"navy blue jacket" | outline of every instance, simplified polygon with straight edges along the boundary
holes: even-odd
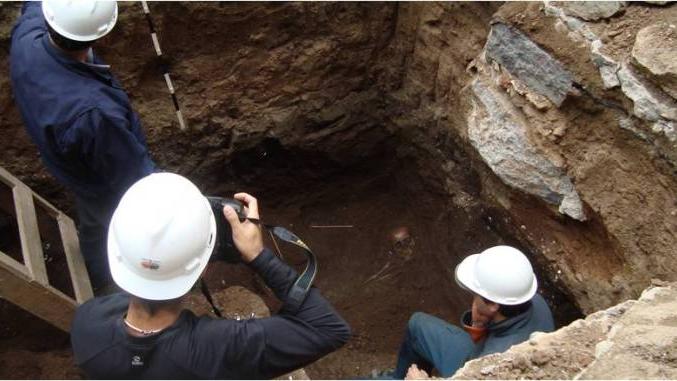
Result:
[[[123,293],[93,299],[78,307],[72,326],[71,339],[76,361],[89,378],[102,379],[264,379],[278,376],[303,366],[341,347],[350,338],[350,328],[315,287],[311,289],[298,311],[292,314],[283,308],[279,313],[268,318],[241,320],[214,318],[206,316],[198,317],[186,309],[172,326],[153,336],[135,338],[126,332],[123,319],[128,307],[129,297]],[[283,302],[298,273],[281,261],[270,250],[265,249],[250,265]]]
[[[50,42],[40,2],[27,1],[23,5],[22,14],[12,32],[10,56],[10,74],[14,96],[28,133],[38,148],[43,162],[52,174],[84,201],[95,202],[101,198],[117,201],[131,184],[153,171],[155,166],[148,153],[138,116],[132,109],[128,97],[107,67],[92,54],[90,63],[78,62],[66,56]]]
[[[487,328],[488,332],[486,338],[477,345],[475,353],[471,358],[476,358],[495,353],[500,353],[505,351],[513,345],[526,341],[533,332],[550,332],[554,330],[554,323],[551,311],[547,304],[541,295],[537,293],[531,300],[531,307],[526,311],[516,316],[509,318],[498,323],[491,323]],[[471,311],[466,311],[462,317],[462,324],[469,325],[471,318]]]

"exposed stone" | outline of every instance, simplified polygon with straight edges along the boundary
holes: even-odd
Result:
[[[574,16],[587,21],[594,21],[610,17],[615,15],[625,8],[627,2],[621,1],[558,1],[549,3],[562,9],[565,14],[572,16]]]
[[[472,111],[468,118],[468,135],[472,144],[487,164],[506,184],[539,197],[551,204],[559,205],[560,212],[578,220],[585,220],[582,203],[570,179],[545,156],[538,151],[529,141],[526,132],[528,127],[518,111],[500,90],[489,87],[479,80],[475,80],[472,85],[472,90],[475,97]]]
[[[663,134],[672,142],[677,141],[676,120],[677,122],[677,102],[657,89],[650,83],[644,80],[637,74],[633,70],[628,63],[623,63],[618,73],[618,77],[620,81],[623,93],[634,102],[633,114],[638,117],[654,123],[652,129],[654,132]]]
[[[609,333],[607,339],[598,344],[598,351],[596,360],[579,375],[579,379],[648,379],[652,378],[665,379],[677,379],[677,300],[677,287],[673,284],[672,286],[651,288],[644,292],[637,303],[625,314]]]
[[[666,92],[673,97],[677,99],[677,25],[665,23],[658,23],[646,27],[638,32],[635,41],[632,51],[632,56],[634,59],[634,63],[655,77],[655,82]]]
[[[521,32],[515,28],[499,22],[493,24],[485,48],[486,56],[498,63],[513,76],[521,81],[533,91],[546,97],[552,102],[559,107],[572,89],[573,77],[571,73],[567,71],[561,63],[552,57]]]
[[[619,86],[620,84],[617,73],[619,66],[611,57],[602,53],[601,50],[603,44],[600,39],[596,39],[591,44],[591,57],[593,62],[598,68],[605,87],[606,89],[610,89]]]
[[[556,379],[675,379],[677,375],[677,312],[677,282],[664,287],[656,287],[646,290],[638,300],[632,300],[590,315],[584,320],[578,320],[554,332],[540,335],[525,342],[514,346],[505,352],[486,356],[468,362],[451,378],[462,379],[493,378],[512,379],[533,379],[537,378]],[[492,374],[486,374],[481,371],[493,365]],[[524,366],[526,361],[538,366]]]

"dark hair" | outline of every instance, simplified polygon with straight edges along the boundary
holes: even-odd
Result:
[[[135,299],[138,304],[151,316],[156,315],[157,311],[164,307],[180,302],[181,298],[172,299],[168,300],[149,300],[130,295],[130,297]]]
[[[521,314],[527,311],[531,306],[531,301],[529,301],[524,303],[516,305],[505,305],[499,304],[499,308],[498,312],[507,318],[510,318]]]
[[[502,314],[504,317],[509,318],[519,315],[527,311],[531,307],[532,303],[530,300],[524,303],[516,305],[505,305],[493,302],[483,297],[482,297],[485,303],[489,303],[498,304],[499,307],[498,312]]]
[[[61,35],[57,32],[48,24],[47,25],[48,31],[53,42],[60,48],[67,51],[78,51],[86,49],[90,47],[95,41],[77,41],[69,39]]]

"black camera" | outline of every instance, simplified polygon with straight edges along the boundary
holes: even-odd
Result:
[[[227,205],[231,206],[237,214],[241,222],[245,220],[246,216],[243,203],[235,199],[216,197],[207,197],[213,212],[216,220],[217,234],[215,247],[209,261],[215,261],[219,260],[231,263],[237,263],[241,261],[241,255],[234,244],[232,236],[232,230],[230,225],[223,214],[223,208]]]

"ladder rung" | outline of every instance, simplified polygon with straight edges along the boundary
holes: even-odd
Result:
[[[48,285],[40,284],[31,280],[30,277],[18,263],[4,253],[0,252],[0,297],[51,323],[58,328],[68,332],[76,306],[76,302],[58,290]]]
[[[65,254],[77,303],[82,303],[93,297],[92,288],[85,264],[80,251],[76,228],[74,222],[68,217],[61,212],[57,218],[60,232]]]
[[[14,200],[24,262],[33,280],[37,282],[45,285],[49,284],[42,246],[42,242],[40,237],[35,207],[33,199],[33,192],[26,186],[22,184],[16,184],[13,189]]]

